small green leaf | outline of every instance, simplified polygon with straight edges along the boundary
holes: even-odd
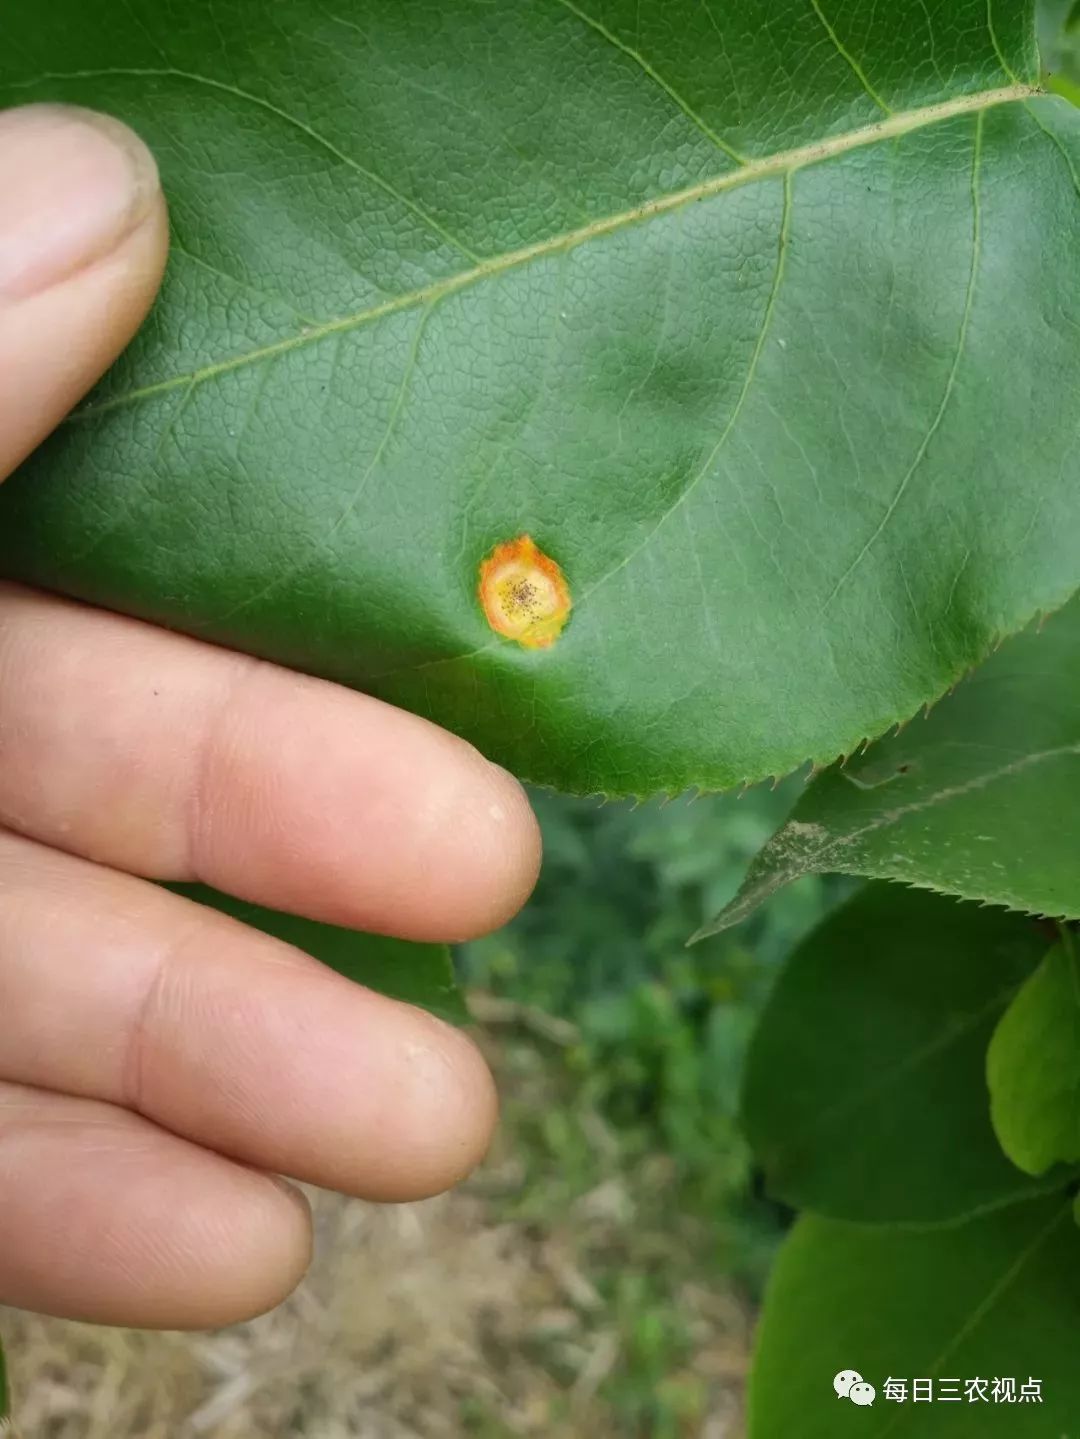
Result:
[[[299,948],[344,976],[388,996],[419,1006],[454,1024],[467,1023],[468,1014],[454,978],[452,961],[448,946],[412,943],[382,936],[365,934],[266,909],[199,885],[169,885],[170,889],[192,900],[214,908],[273,937]]]
[[[1051,950],[1037,970],[1025,982],[998,1023],[988,1050],[987,1069],[993,1123],[1000,1143],[1013,1162],[1029,1174],[1040,1175],[1056,1163],[1080,1161],[1080,960],[1072,934],[1066,934],[1062,943]]]
[[[1080,294],[1076,262],[1080,113],[1039,91],[1032,0],[799,0],[529,0],[350,0],[350,4],[55,0],[4,7],[0,104],[61,100],[110,110],[142,132],[160,160],[174,231],[169,274],[152,320],[94,396],[0,492],[0,571],[342,681],[434,717],[525,777],[575,791],[621,793],[731,786],[846,753],[943,692],[998,641],[1080,584],[1080,466],[1073,401],[1080,388]],[[481,564],[497,545],[526,535],[560,568],[573,600],[568,626],[549,648],[526,649],[492,631],[476,595]]]
[[[1080,82],[1062,74],[1055,74],[1047,79],[1047,87],[1051,92],[1060,96],[1075,106],[1080,107]]]
[[[1076,1349],[1080,1323],[1080,1233],[1070,1221],[1071,1203],[1055,1196],[993,1213],[955,1228],[919,1231],[860,1226],[815,1218],[802,1219],[786,1242],[768,1287],[750,1393],[750,1439],[976,1439],[1073,1439],[1080,1410],[1080,1370]],[[834,1375],[853,1368],[878,1391],[872,1406],[860,1408],[833,1392]],[[966,1399],[965,1382],[985,1380],[988,1400],[995,1378],[1016,1381],[1016,1403]],[[908,1401],[899,1404],[884,1397],[888,1378],[908,1381]],[[913,1379],[934,1380],[934,1402],[913,1402]],[[1021,1385],[1041,1380],[1041,1402],[1020,1402]],[[942,1391],[960,1395],[958,1403],[940,1400]]]
[[[895,880],[1031,913],[1080,918],[1080,596],[1039,626],[1013,638],[929,714],[845,764],[834,765],[810,784],[790,816],[754,862],[738,895],[701,934],[711,933],[739,922],[778,887],[805,873],[834,871]]]
[[[1037,0],[1037,29],[1043,73],[1052,88],[1057,88],[1054,82],[1063,79],[1068,83],[1075,83],[1080,77],[1080,5],[1073,0]]]
[[[773,1195],[829,1217],[879,1223],[945,1223],[1061,1185],[1060,1174],[1037,1184],[1007,1161],[993,1135],[985,1075],[986,1048],[995,1024],[1045,951],[1047,943],[1030,920],[887,884],[873,884],[833,913],[796,949],[772,993],[751,1047],[744,1091],[743,1124]]]

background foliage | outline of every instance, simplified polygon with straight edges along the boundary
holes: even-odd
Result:
[[[580,1101],[595,1109],[613,1128],[625,1163],[659,1152],[670,1156],[679,1199],[700,1215],[730,1214],[746,1193],[750,1157],[738,1137],[737,1120],[743,1058],[758,1013],[783,953],[822,911],[837,885],[815,876],[793,888],[744,931],[687,949],[686,938],[717,897],[735,888],[753,852],[800,784],[796,779],[775,792],[764,786],[743,795],[607,806],[540,793],[533,794],[544,832],[546,860],[538,890],[521,916],[499,935],[461,947],[460,970],[467,983],[570,1022],[575,1038],[563,1048],[562,1063]],[[579,1190],[596,1178],[598,1157],[581,1131],[557,1112],[535,1115],[539,1163]],[[731,1262],[739,1263],[738,1243],[728,1245]]]
[[[745,794],[606,805],[537,791],[532,796],[544,831],[545,865],[537,891],[522,915],[501,933],[458,950],[459,971],[466,985],[492,997],[478,1009],[480,1019],[498,1017],[526,1038],[503,1046],[506,1127],[520,1165],[513,1191],[501,1201],[506,1215],[555,1232],[607,1198],[616,1207],[603,1244],[592,1250],[590,1278],[618,1338],[618,1361],[598,1391],[621,1433],[677,1439],[703,1420],[707,1389],[687,1366],[698,1342],[685,1288],[696,1283],[757,1298],[789,1213],[762,1197],[738,1117],[743,1060],[758,1015],[788,948],[851,886],[841,880],[813,875],[794,884],[742,928],[688,949],[685,938],[738,887],[749,861],[802,787],[798,776],[776,789],[763,785]]]

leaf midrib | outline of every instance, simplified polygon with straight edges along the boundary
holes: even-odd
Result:
[[[309,327],[301,333],[85,406],[68,418],[68,424],[188,386],[194,387],[224,374],[315,344],[326,338],[361,328],[395,313],[428,304],[539,259],[570,250],[598,238],[651,220],[689,204],[762,180],[779,177],[865,147],[968,114],[978,114],[1000,105],[1025,101],[1043,94],[1038,86],[1015,84],[897,113],[871,125],[748,162],[741,167],[571,230],[479,262],[476,266],[357,312]],[[181,75],[182,71],[111,71],[107,74]],[[83,71],[56,78],[92,78],[96,72]]]

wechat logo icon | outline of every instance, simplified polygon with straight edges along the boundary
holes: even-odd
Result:
[[[834,1390],[839,1398],[846,1399],[861,1407],[872,1406],[876,1397],[876,1389],[862,1378],[861,1374],[854,1370],[843,1370],[836,1374],[833,1381]]]

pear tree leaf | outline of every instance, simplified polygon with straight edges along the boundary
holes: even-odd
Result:
[[[800,1220],[783,1248],[767,1292],[751,1386],[749,1439],[796,1435],[801,1439],[1007,1439],[1064,1439],[1075,1434],[1080,1404],[1080,1367],[1076,1362],[1076,1336],[1080,1326],[1080,1234],[1071,1219],[1071,1201],[1051,1196],[998,1211],[953,1228],[922,1231],[858,1225],[810,1217]],[[872,1405],[859,1405],[836,1395],[833,1377],[853,1369],[876,1389]],[[914,1401],[914,1379],[932,1383],[930,1403]],[[905,1401],[887,1399],[886,1380],[907,1384]],[[1041,1398],[1021,1396],[1035,1381]]]
[[[1030,913],[1080,918],[1080,602],[1078,598],[1045,622],[1012,639],[928,715],[848,762],[832,766],[809,785],[786,821],[756,857],[738,894],[703,934],[736,924],[780,886],[803,874],[830,871],[895,880]]]
[[[988,1051],[987,1069],[993,1125],[1003,1148],[1017,1166],[1031,1175],[1042,1175],[1056,1163],[1080,1161],[1080,959],[1073,934],[1066,932],[1061,944],[1054,947],[1020,989],[998,1023]]]
[[[58,100],[106,109],[135,126],[156,151],[171,207],[174,247],[163,294],[149,325],[93,396],[0,493],[0,571],[359,687],[436,718],[523,776],[570,790],[629,793],[731,785],[834,759],[939,695],[998,641],[1080,584],[1080,470],[1073,399],[1080,388],[1080,288],[1075,260],[1080,114],[1039,90],[1033,0],[702,0],[535,0],[531,3],[212,0],[56,0],[7,7],[0,57],[0,104]],[[478,599],[484,562],[507,552],[538,561],[502,575],[503,591]],[[488,621],[508,603],[526,644]]]
[[[867,886],[823,921],[790,957],[764,1010],[751,1046],[743,1094],[743,1126],[773,1196],[828,1217],[872,1223],[946,1224],[1065,1183],[1060,1170],[1036,1182],[1007,1159],[994,1135],[986,1077],[986,1052],[994,1027],[1046,953],[1047,939],[1029,919],[879,882]]]
[[[346,977],[390,997],[422,1007],[453,1024],[469,1022],[464,1000],[456,984],[450,952],[446,945],[413,943],[383,936],[362,933],[267,909],[197,884],[169,884],[167,888],[195,902],[204,904],[305,952]]]
[[[1038,0],[1036,10],[1038,39],[1044,78],[1048,89],[1067,98],[1073,104],[1080,103],[1080,7],[1075,0]]]

